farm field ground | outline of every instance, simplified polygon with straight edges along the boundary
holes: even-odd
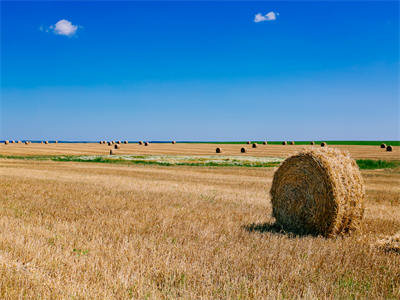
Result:
[[[115,150],[115,153],[121,155],[215,155],[215,149],[219,146],[222,150],[221,156],[245,156],[268,157],[279,157],[284,158],[304,148],[317,147],[321,147],[318,145],[313,146],[307,145],[258,145],[253,149],[251,145],[239,144],[213,144],[179,143],[174,145],[167,143],[155,143],[148,146],[142,146],[135,143],[119,145],[121,149]],[[28,145],[22,144],[10,144],[8,145],[0,144],[0,155],[13,156],[58,155],[108,155],[110,149],[114,149],[114,147],[95,143],[75,143],[43,144],[33,143]],[[353,158],[358,159],[400,160],[400,146],[393,146],[394,151],[388,152],[375,145],[341,145],[329,146],[327,147],[333,147],[349,152]],[[246,147],[247,152],[242,154],[239,149]]]
[[[269,194],[275,167],[257,168],[138,165],[10,159],[0,158],[0,299],[27,298],[120,298],[254,298],[400,298],[400,254],[394,251],[385,251],[374,246],[378,239],[400,232],[400,168],[369,170],[361,170],[366,186],[366,208],[364,221],[360,231],[350,236],[331,239],[309,236],[295,236],[281,231],[274,226]],[[111,147],[97,144],[82,144],[18,145],[0,145],[0,156],[67,155],[106,155]],[[152,144],[147,147],[129,143],[116,150],[119,155],[215,155],[216,144]],[[224,156],[239,156],[284,158],[305,146],[259,145],[255,150],[247,145],[248,153],[239,154],[241,145],[220,145]],[[399,160],[398,146],[390,153],[373,146],[334,146],[349,151],[355,159],[368,159]]]

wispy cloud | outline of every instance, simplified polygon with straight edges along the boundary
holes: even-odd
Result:
[[[41,26],[40,25],[39,30],[45,32],[52,32],[57,35],[71,36],[75,35],[77,31],[81,26],[75,25],[73,25],[70,21],[63,19],[59,20],[56,24],[48,26],[48,27]]]
[[[276,20],[277,16],[279,16],[279,13],[276,13],[272,11],[264,15],[260,13],[257,13],[254,18],[254,22],[257,23],[267,21],[272,21]]]

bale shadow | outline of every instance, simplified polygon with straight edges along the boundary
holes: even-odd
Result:
[[[257,232],[262,233],[269,233],[285,235],[289,237],[290,238],[305,237],[307,236],[312,237],[316,237],[317,235],[307,232],[302,232],[284,229],[283,228],[280,224],[276,223],[253,223],[251,224],[242,226],[245,230],[251,233]]]

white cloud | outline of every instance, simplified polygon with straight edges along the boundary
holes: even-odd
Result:
[[[71,36],[75,34],[78,28],[78,26],[77,25],[73,25],[70,21],[63,19],[61,20],[59,20],[54,26],[50,26],[51,29],[53,29],[54,33],[58,35],[60,35]]]
[[[82,26],[74,25],[69,21],[64,19],[58,21],[55,25],[45,26],[41,25],[39,28],[40,31],[48,33],[49,32],[53,32],[54,34],[68,36],[72,36],[77,32],[78,28],[82,28]]]
[[[280,13],[276,13],[272,11],[264,15],[260,14],[262,13],[257,13],[254,18],[254,22],[258,23],[259,22],[268,21],[272,21],[276,20],[276,19],[279,14]]]

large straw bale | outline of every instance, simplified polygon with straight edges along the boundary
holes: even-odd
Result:
[[[305,150],[286,159],[275,173],[270,193],[273,207],[273,215],[280,226],[286,230],[301,234],[314,234],[328,237],[353,231],[359,227],[364,213],[364,202],[365,190],[363,180],[356,162],[347,153],[343,153],[336,149],[324,148]]]

